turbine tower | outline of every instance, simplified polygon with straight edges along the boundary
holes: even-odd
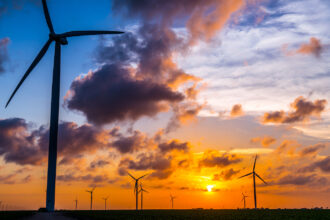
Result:
[[[253,166],[253,170],[252,172],[247,174],[240,177],[238,178],[242,178],[248,176],[252,174],[253,176],[253,181],[254,195],[254,199],[255,209],[257,209],[257,202],[256,191],[256,187],[255,178],[256,176],[266,184],[267,184],[255,171],[256,162],[257,158],[257,154],[255,157],[254,165]]]
[[[75,201],[75,210],[77,210],[78,201],[77,198],[73,201]]]
[[[106,203],[109,196],[106,196],[108,197],[102,198],[105,202],[105,212],[107,210],[106,206],[107,208]]]
[[[173,210],[174,204],[174,199],[177,197],[175,197],[171,195],[170,194],[171,205]]]
[[[142,186],[142,184],[140,184],[140,191],[139,191],[141,194],[141,210],[143,210],[143,192],[149,193],[149,192],[145,190]]]
[[[249,197],[243,194],[245,193],[242,193],[242,200],[240,200],[244,202],[244,209],[246,209],[246,202],[245,198]]]
[[[146,176],[147,174],[144,175],[138,178],[136,178],[129,173],[128,174],[129,176],[135,180],[134,193],[135,193],[136,201],[136,210],[138,210],[138,198],[139,188],[138,181],[142,178]]]
[[[68,44],[67,38],[71,37],[91,35],[110,34],[120,34],[124,32],[118,31],[71,31],[60,34],[55,33],[47,7],[46,0],[42,0],[42,3],[45,19],[50,32],[49,34],[49,38],[31,64],[23,76],[13,92],[10,97],[6,104],[6,108],[22,84],[29,75],[34,68],[40,61],[47,51],[51,43],[55,41],[55,50],[53,72],[51,107],[49,136],[48,166],[47,185],[46,208],[50,212],[54,211],[55,197],[56,166],[57,156],[57,148],[58,126],[59,108],[60,86],[60,72],[61,46]]]
[[[93,194],[94,189],[95,191],[95,186],[93,189],[89,191],[87,190],[85,191],[91,194],[91,199],[90,206],[90,210],[92,210],[92,206]]]

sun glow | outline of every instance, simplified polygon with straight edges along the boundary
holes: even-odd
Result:
[[[212,192],[212,187],[213,189],[214,185],[207,185],[207,190],[208,192]]]

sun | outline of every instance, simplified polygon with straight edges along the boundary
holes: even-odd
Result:
[[[208,192],[212,192],[212,187],[213,189],[214,185],[207,185],[207,190]]]

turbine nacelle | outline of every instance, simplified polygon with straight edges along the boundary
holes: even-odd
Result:
[[[49,38],[53,41],[60,43],[62,45],[67,45],[68,43],[67,38],[62,36],[62,35],[57,34],[53,33],[50,33],[49,36]]]

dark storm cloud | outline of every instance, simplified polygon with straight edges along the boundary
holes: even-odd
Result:
[[[12,118],[8,119],[0,119],[0,155],[4,157],[5,162],[13,162],[20,165],[24,165],[28,164],[33,165],[40,165],[48,158],[46,158],[48,150],[48,138],[49,134],[48,129],[42,126],[38,129],[33,130],[29,128],[29,126],[24,119],[16,118]],[[65,163],[70,163],[73,158],[77,158],[81,154],[88,152],[93,152],[100,148],[108,146],[102,140],[107,134],[106,132],[95,127],[86,124],[81,126],[71,122],[61,122],[59,125],[59,134],[58,149],[59,155]]]
[[[82,111],[86,116],[88,120],[96,124],[102,124],[125,120],[135,120],[143,116],[153,116],[160,112],[168,109],[168,103],[178,102],[184,99],[184,97],[181,93],[173,91],[166,85],[154,83],[149,80],[137,80],[131,77],[127,69],[124,69],[116,65],[105,65],[99,70],[83,78],[75,80],[72,84],[70,90],[73,95],[67,102],[67,105],[69,109]]]
[[[68,163],[72,163],[71,159],[79,157],[79,155],[88,152],[95,152],[96,150],[106,146],[106,144],[102,142],[104,136],[106,136],[106,132],[94,126],[86,124],[79,126],[75,123],[71,122],[62,122],[59,124],[58,147],[58,151],[59,155],[63,157],[62,160],[63,160],[62,164]],[[42,127],[39,132],[40,137],[39,144],[44,151],[48,151],[48,146],[49,130]]]
[[[306,100],[304,97],[297,97],[293,103],[291,103],[291,108],[294,110],[286,114],[284,111],[278,111],[267,113],[264,114],[263,119],[263,123],[293,123],[297,122],[306,121],[312,116],[320,116],[320,115],[325,109],[325,107],[327,103],[327,101],[323,99],[321,100],[315,100],[314,102]]]
[[[4,72],[5,71],[4,64],[8,59],[7,45],[8,45],[10,40],[9,39],[7,36],[6,38],[4,38],[0,39],[0,74]]]
[[[125,136],[119,135],[117,139],[109,145],[117,149],[120,153],[124,154],[125,153],[132,153],[146,146],[146,138],[142,133],[138,131],[134,131],[133,135],[129,136]]]
[[[169,152],[175,150],[179,151],[188,152],[189,150],[188,142],[185,142],[181,143],[177,140],[173,140],[167,143],[162,143],[158,145],[158,147],[160,150],[160,151],[164,153]]]
[[[317,175],[313,174],[311,175],[305,175],[307,176],[301,175],[287,175],[279,179],[280,180],[276,183],[279,185],[292,185],[303,186],[301,185],[323,186],[327,184],[328,182],[328,180],[324,177],[318,177]]]
[[[225,153],[221,154],[220,155],[218,151],[205,151],[202,158],[199,162],[199,166],[204,167],[224,167],[237,163],[241,162],[241,159],[237,157],[237,156],[233,154],[229,154]]]
[[[40,148],[36,143],[38,137],[35,132],[28,132],[28,125],[24,119],[16,118],[11,118],[9,119],[0,119],[0,153],[4,158],[5,162],[13,162],[22,165],[28,164],[37,165],[41,164],[46,154]]]

